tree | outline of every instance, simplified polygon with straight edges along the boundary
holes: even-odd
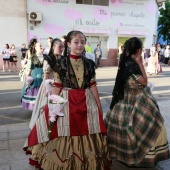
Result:
[[[170,16],[170,2],[165,2],[165,8],[161,8],[159,11],[160,11],[160,15],[158,21],[158,37],[160,38],[162,35],[163,40],[169,42],[170,40],[170,18],[169,20]]]

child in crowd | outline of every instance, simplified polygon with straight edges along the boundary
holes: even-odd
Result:
[[[29,126],[31,130],[33,128],[38,118],[44,107],[47,103],[48,100],[45,87],[46,80],[53,80],[54,78],[53,71],[51,67],[48,62],[48,60],[52,60],[55,64],[55,61],[60,58],[64,48],[64,44],[63,43],[60,39],[56,38],[52,41],[50,50],[48,55],[44,55],[43,71],[44,73],[44,80],[40,87],[39,91],[37,95],[34,107],[31,118]]]
[[[5,68],[7,67],[8,71],[11,72],[10,67],[10,48],[8,44],[5,44],[5,46],[3,50],[2,50],[3,64],[3,72],[5,72]]]
[[[37,120],[25,144],[24,149],[26,152],[31,154],[30,164],[43,169],[54,170],[68,169],[73,170],[105,170],[109,168],[109,158],[106,135],[106,129],[102,117],[102,110],[96,85],[95,72],[95,64],[92,60],[88,59],[83,56],[85,44],[85,37],[83,33],[79,31],[72,31],[68,33],[65,46],[64,56],[54,62],[51,60],[48,61],[54,72],[54,81],[52,92],[53,95],[59,95],[68,101],[63,110],[64,117],[58,117],[56,121],[54,122],[52,128],[50,125],[51,123],[49,119],[49,110],[48,105],[46,105],[43,112]],[[51,135],[47,136],[50,131]],[[48,130],[50,126],[52,130]],[[68,47],[71,50],[68,52]]]
[[[110,111],[106,115],[105,121],[107,130],[109,150],[112,158],[124,163],[125,164],[132,167],[154,167],[160,161],[164,160],[169,159],[169,151],[167,137],[163,118],[158,107],[157,103],[151,94],[150,90],[147,86],[147,77],[144,66],[142,60],[142,43],[140,39],[136,37],[133,37],[126,41],[124,45],[124,49],[121,55],[117,74],[115,84],[112,95],[113,95],[112,101],[110,107]],[[149,84],[151,89],[153,85]],[[156,51],[153,51],[152,55]]]
[[[25,59],[26,53],[28,49],[26,48],[26,44],[22,44],[21,53],[22,54],[21,57],[22,60]]]

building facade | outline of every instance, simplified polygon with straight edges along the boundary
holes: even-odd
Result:
[[[20,59],[21,55],[20,50],[23,42],[27,44],[27,11],[26,0],[1,0],[0,3],[0,69],[2,69],[3,62],[2,60],[2,56],[1,54],[5,44],[10,44],[8,45],[14,44],[16,47],[17,51],[17,55]],[[18,62],[17,64],[19,68],[20,66],[20,62]]]
[[[18,22],[21,23],[16,23],[11,22],[13,25],[11,29],[10,24],[3,27],[5,32],[5,27],[9,26],[9,31],[11,30],[10,34],[5,36],[2,40],[3,43],[1,45],[8,41],[16,43],[19,47],[23,42],[27,42],[34,37],[38,39],[42,44],[45,48],[47,42],[46,41],[48,37],[59,38],[63,35],[66,35],[69,31],[74,30],[80,30],[85,34],[87,38],[87,42],[90,42],[92,50],[93,52],[97,44],[101,44],[101,46],[103,53],[101,64],[104,66],[112,66],[117,65],[117,53],[120,45],[121,45],[129,38],[135,36],[140,37],[144,44],[145,49],[149,50],[152,43],[156,42],[157,27],[158,13],[158,6],[156,0],[27,0],[27,2],[22,0],[10,0],[13,2],[20,2],[20,5],[25,5],[24,8],[17,7],[22,11],[24,15],[20,14]],[[0,24],[1,22],[1,17],[2,13],[0,16]]]

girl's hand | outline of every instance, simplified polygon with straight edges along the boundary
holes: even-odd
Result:
[[[132,57],[138,65],[143,63],[142,56],[140,55],[133,55]]]

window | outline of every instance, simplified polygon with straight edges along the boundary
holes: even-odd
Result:
[[[109,6],[109,0],[76,0],[77,5],[78,4],[82,4],[95,5],[105,6]]]

